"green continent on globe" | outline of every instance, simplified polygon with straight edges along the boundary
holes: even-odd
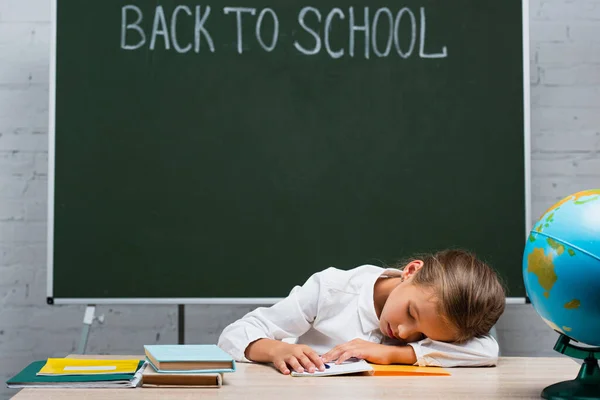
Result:
[[[552,249],[556,250],[558,256],[562,255],[565,249],[565,246],[551,238],[547,238],[547,242]]]
[[[580,300],[576,299],[573,299],[565,304],[564,307],[564,308],[569,309],[575,309],[579,307],[580,305]]]
[[[586,203],[594,201],[599,199],[600,198],[600,194],[597,194],[592,197],[588,199],[582,200],[575,200],[574,203],[576,205],[586,204]],[[599,193],[600,193],[600,191],[595,191]],[[589,191],[592,192],[594,191]]]
[[[535,228],[536,232],[540,233],[544,230],[542,229],[549,227],[550,225],[554,220],[555,211],[558,209],[556,207],[546,218],[542,218],[538,224]],[[535,240],[534,238],[532,241]]]
[[[550,291],[557,280],[557,276],[554,270],[554,265],[552,255],[546,255],[543,248],[535,248],[528,256],[528,267],[527,271],[533,273],[537,276],[540,285],[545,289],[544,296],[548,299]]]

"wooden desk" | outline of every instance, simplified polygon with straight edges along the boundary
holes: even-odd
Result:
[[[123,399],[195,399],[199,398],[281,400],[338,399],[342,400],[357,399],[397,400],[406,398],[429,399],[539,399],[543,388],[559,381],[575,379],[580,367],[576,362],[566,357],[540,358],[528,358],[503,357],[496,368],[450,368],[451,376],[417,377],[340,376],[315,378],[296,378],[282,375],[269,366],[255,364],[237,363],[238,369],[235,373],[225,374],[223,387],[218,389],[153,389],[149,388],[121,389],[24,389],[12,399],[19,400],[67,400],[84,399],[88,400]]]

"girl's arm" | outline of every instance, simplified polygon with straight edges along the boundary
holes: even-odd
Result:
[[[363,359],[376,364],[414,364],[417,360],[413,347],[406,345],[392,345],[380,344],[361,339],[355,339],[335,347],[322,356],[322,360],[326,362],[334,361],[338,364],[342,363],[352,357]]]
[[[275,344],[266,340],[261,343],[255,342],[261,339],[280,340],[286,338],[297,338],[310,329],[312,323],[316,317],[321,286],[321,272],[311,276],[303,286],[297,286],[290,292],[289,296],[270,307],[260,307],[242,317],[225,328],[219,338],[218,346],[227,352],[238,361],[250,361],[246,356],[246,350],[250,344],[255,343],[258,347],[250,349],[261,359]]]
[[[458,367],[494,366],[498,363],[499,347],[495,339],[490,335],[479,338],[475,338],[463,344],[455,344],[431,340],[427,338],[418,342],[408,343],[414,350],[416,357],[416,365],[423,366]]]
[[[498,353],[498,344],[490,335],[482,338],[476,338],[466,343],[460,345],[435,341],[427,338],[418,342],[409,343],[405,345],[390,345],[374,343],[360,339],[356,339],[337,346],[322,356],[324,362],[330,362],[336,360],[336,363],[341,363],[352,357],[360,358],[378,364],[404,364],[424,366],[454,367],[463,366],[473,367],[478,366],[492,366],[497,363]]]

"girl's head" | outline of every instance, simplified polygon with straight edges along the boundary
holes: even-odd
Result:
[[[505,303],[505,291],[494,270],[470,253],[462,250],[446,250],[437,253],[416,257],[400,265],[404,272],[401,282],[390,292],[380,315],[380,327],[383,333],[408,342],[416,341],[425,336],[435,340],[458,343],[462,343],[474,337],[479,337],[488,333],[504,311]]]

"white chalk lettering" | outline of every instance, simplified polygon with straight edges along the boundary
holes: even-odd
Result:
[[[121,48],[127,50],[134,50],[139,48],[145,44],[146,40],[146,36],[143,30],[139,25],[141,23],[143,16],[142,12],[138,6],[132,5],[127,5],[122,7],[122,11]],[[127,31],[132,29],[138,32],[140,36],[140,40],[137,44],[129,45],[127,43]],[[127,24],[127,16],[128,10],[133,10],[137,15],[137,20],[132,23]]]
[[[189,51],[192,47],[191,41],[187,46],[182,48],[179,44],[176,33],[177,31],[176,27],[177,25],[177,15],[180,11],[184,11],[190,16],[192,16],[192,13],[188,6],[182,5],[178,5],[173,12],[171,20],[171,39],[174,47],[177,52],[181,53],[185,53]]]
[[[265,50],[269,52],[273,51],[277,44],[279,33],[279,23],[278,18],[275,12],[270,8],[264,8],[260,13],[257,20],[256,25],[256,30],[255,32],[257,40],[263,48]],[[270,13],[273,20],[273,35],[271,41],[271,45],[267,46],[262,39],[261,32],[262,23],[264,16],[267,12]]]
[[[419,17],[415,8],[404,7],[397,9],[386,7],[353,6],[341,7],[322,7],[304,6],[299,9],[297,16],[298,25],[289,27],[290,31],[281,34],[287,38],[291,33],[294,48],[304,55],[317,55],[324,49],[331,59],[339,59],[347,56],[367,59],[395,56],[405,59],[416,57],[423,59],[436,59],[448,57],[448,48],[433,37],[427,38],[427,26],[426,7],[419,7]],[[136,50],[142,48],[168,50],[172,49],[178,53],[199,53],[203,45],[206,51],[215,52],[215,44],[209,31],[211,6],[173,5],[172,10],[156,4],[146,17],[140,6],[129,4],[121,7],[120,48],[126,50]],[[235,14],[236,34],[236,45],[231,45],[239,55],[249,50],[252,38],[246,37],[244,43],[244,35],[252,34],[247,27],[244,33],[244,24],[254,23],[253,31],[257,44],[269,54],[284,43],[279,40],[282,25],[275,7],[260,8],[223,6],[223,15]],[[438,52],[430,51],[439,45]]]
[[[321,39],[318,33],[308,27],[305,23],[304,19],[306,15],[309,11],[315,13],[319,24],[321,21],[321,14],[316,8],[312,7],[303,7],[300,12],[298,16],[298,21],[302,28],[312,35],[315,39],[315,47],[311,50],[305,48],[300,45],[297,40],[294,43],[295,48],[305,55],[314,55],[319,53],[321,49]]]
[[[205,6],[204,13],[201,13],[201,6],[197,5],[195,9],[195,31],[194,29],[195,37],[195,44],[194,49],[197,54],[200,50],[200,43],[201,35],[202,33],[205,37],[211,52],[214,52],[215,50],[214,44],[211,36],[207,30],[204,26],[210,14],[211,6]]]
[[[237,45],[238,53],[242,55],[243,49],[242,51],[243,46],[242,39],[242,13],[249,13],[254,16],[256,12],[256,8],[238,7],[224,7],[224,12],[226,15],[232,12],[236,12],[237,30]]]
[[[164,38],[165,49],[169,50],[170,45],[167,26],[165,17],[163,7],[159,5],[156,8],[153,25],[150,45],[150,49],[154,51],[157,36],[160,35]]]
[[[421,21],[420,28],[420,45],[419,54],[421,58],[443,58],[447,57],[447,49],[444,45],[441,53],[425,54],[424,50],[425,46],[426,19],[424,7],[420,7],[420,23]]]
[[[395,20],[394,29],[394,41],[396,49],[398,53],[401,57],[405,59],[409,57],[413,52],[417,37],[416,36],[416,19],[412,11],[408,8],[404,7],[398,13]],[[400,42],[398,32],[402,17],[406,13],[410,17],[411,29],[411,39],[409,47],[407,51],[403,52],[400,46]]]
[[[343,48],[337,51],[333,51],[330,44],[329,40],[329,36],[331,31],[331,23],[334,16],[337,14],[342,21],[345,17],[341,9],[337,8],[333,8],[328,14],[325,21],[324,34],[324,39],[325,47],[330,56],[335,59],[342,57],[344,54],[344,50]]]
[[[369,8],[364,6],[364,25],[356,25],[355,22],[354,11],[354,7],[349,7],[349,25],[350,29],[349,50],[350,57],[354,57],[355,32],[360,31],[364,32],[365,36],[365,45],[364,54],[366,59],[369,59],[369,43],[370,45],[369,35],[370,31],[369,26]]]
[[[394,24],[392,12],[387,8],[384,7],[377,10],[373,18],[372,27],[372,31],[371,35],[372,39],[372,45],[374,53],[379,57],[387,57],[391,50],[393,36]],[[382,13],[385,13],[388,17],[389,30],[388,37],[385,49],[383,52],[379,51],[377,44],[377,30],[378,26],[379,18]]]

